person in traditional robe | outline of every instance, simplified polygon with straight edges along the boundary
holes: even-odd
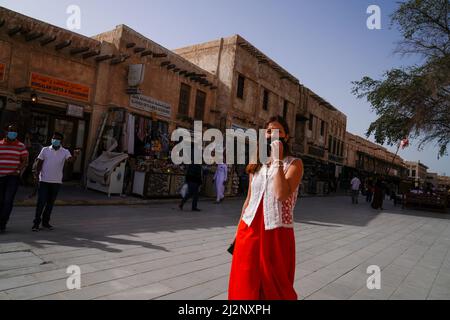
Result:
[[[214,177],[214,180],[216,192],[216,203],[221,203],[223,200],[225,196],[225,186],[227,182],[228,176],[228,168],[226,164],[218,164],[216,170]]]

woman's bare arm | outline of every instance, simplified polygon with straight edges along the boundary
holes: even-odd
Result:
[[[300,183],[303,175],[303,166],[301,160],[295,160],[289,168],[285,175],[284,171],[283,166],[279,166],[274,177],[274,187],[275,195],[278,201],[284,201],[288,199],[292,194],[296,190]]]

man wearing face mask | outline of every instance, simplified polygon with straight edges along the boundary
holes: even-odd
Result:
[[[0,233],[4,233],[11,213],[13,208],[14,199],[19,185],[19,178],[22,172],[28,166],[28,152],[24,144],[17,140],[18,132],[16,125],[10,125],[7,130],[6,137],[0,141]]]
[[[74,156],[71,155],[70,151],[66,149],[62,146],[63,136],[61,133],[54,133],[51,145],[42,149],[38,157],[36,173],[39,179],[38,196],[35,218],[32,230],[36,232],[40,230],[40,225],[42,220],[42,228],[49,230],[53,230],[53,228],[50,224],[50,218],[54,203],[62,183],[63,173],[64,166],[66,162],[75,162],[79,154],[79,150],[74,150]]]

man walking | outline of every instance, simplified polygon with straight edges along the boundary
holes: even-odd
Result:
[[[75,162],[79,154],[79,150],[75,150],[73,158],[69,151],[62,147],[63,135],[60,133],[54,133],[51,145],[42,149],[38,157],[37,163],[36,174],[39,178],[38,197],[35,217],[33,225],[32,231],[36,232],[40,230],[40,225],[42,220],[42,228],[49,230],[53,230],[53,228],[50,224],[50,218],[54,203],[62,183],[63,173],[64,166],[66,162]]]
[[[186,175],[186,182],[188,185],[188,192],[186,196],[182,199],[179,205],[180,210],[183,210],[183,206],[188,200],[191,196],[193,198],[192,205],[192,211],[201,211],[197,206],[199,194],[199,188],[202,183],[202,172],[203,170],[201,165],[197,164],[189,164]]]
[[[0,141],[0,233],[4,233],[12,211],[15,197],[19,184],[19,179],[22,172],[28,165],[28,152],[24,144],[17,140],[18,132],[16,125],[10,125],[7,130],[6,137]]]
[[[358,199],[360,190],[361,182],[359,178],[355,175],[353,179],[351,181],[352,202],[352,204],[358,204]]]

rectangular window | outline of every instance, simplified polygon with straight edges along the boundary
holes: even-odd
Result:
[[[336,155],[334,154],[336,154],[337,145],[336,141],[337,142],[335,138],[333,138],[333,147],[332,154]]]
[[[191,88],[190,86],[183,83],[181,85],[178,112],[179,114],[188,116],[189,112],[190,98]]]
[[[269,91],[265,89],[264,88],[263,97],[263,110],[268,110],[269,106]]]
[[[412,177],[416,177],[416,170],[412,170]]]
[[[206,97],[206,93],[202,91],[198,90],[197,91],[196,95],[195,110],[195,120],[203,120],[205,111]]]
[[[323,137],[325,133],[325,123],[322,119],[321,122],[320,135]]]
[[[289,106],[289,102],[286,100],[284,101],[283,112],[283,118],[286,119],[287,119],[288,110]]]
[[[328,152],[331,153],[332,151],[332,142],[333,140],[331,135],[329,135],[328,142]]]
[[[244,95],[245,81],[245,77],[241,75],[239,75],[238,78],[237,95],[238,98],[243,99],[244,99]]]

